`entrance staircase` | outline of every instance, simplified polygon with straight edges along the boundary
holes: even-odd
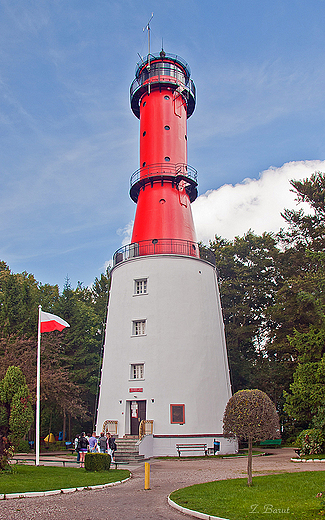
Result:
[[[117,449],[114,454],[116,462],[140,462],[145,460],[144,455],[139,455],[139,447],[137,444],[139,440],[137,436],[130,436],[130,435],[123,438],[116,438],[115,440],[117,447]]]

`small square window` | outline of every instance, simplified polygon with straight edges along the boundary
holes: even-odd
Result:
[[[146,320],[136,320],[138,321],[133,321],[133,335],[137,336],[146,334]]]
[[[131,370],[130,379],[144,379],[144,363],[140,363],[138,364],[132,364],[131,366]]]
[[[145,279],[139,279],[134,281],[134,294],[137,295],[143,294],[147,294],[147,278],[143,278]]]
[[[171,404],[170,407],[171,420],[171,424],[185,424],[185,405],[183,404]]]

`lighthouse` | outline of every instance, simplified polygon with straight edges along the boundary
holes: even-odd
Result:
[[[137,204],[131,242],[114,253],[97,420],[97,433],[103,430],[109,431],[118,437],[133,436],[139,437],[139,452],[146,456],[177,455],[177,444],[203,445],[226,454],[236,450],[235,442],[222,436],[223,414],[231,393],[224,329],[215,265],[206,259],[201,259],[190,206],[197,196],[198,177],[196,170],[187,163],[187,119],[195,112],[196,92],[188,64],[181,57],[162,51],[156,54],[149,54],[137,64],[135,77],[130,89],[131,109],[140,122],[140,166],[130,178],[130,197]]]

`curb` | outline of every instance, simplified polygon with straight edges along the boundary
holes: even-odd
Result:
[[[213,516],[203,513],[185,508],[179,505],[172,500],[169,494],[168,499],[168,504],[175,509],[185,514],[204,520],[230,520],[224,518]]]
[[[295,458],[291,458],[291,462],[300,463],[300,462],[303,463],[319,462],[324,463],[325,461],[325,459],[305,459]]]
[[[95,490],[102,489],[120,484],[122,484],[126,482],[132,478],[132,474],[130,474],[130,477],[120,481],[90,486],[79,487],[45,491],[28,492],[22,493],[16,493],[0,494],[0,500],[18,499],[40,497],[49,496],[53,495],[62,494],[66,494],[81,491]]]

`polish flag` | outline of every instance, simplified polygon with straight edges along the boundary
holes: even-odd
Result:
[[[65,328],[70,326],[66,321],[59,317],[53,314],[41,311],[41,319],[40,317],[41,325],[41,333],[46,332],[50,332],[56,330],[62,331]]]

